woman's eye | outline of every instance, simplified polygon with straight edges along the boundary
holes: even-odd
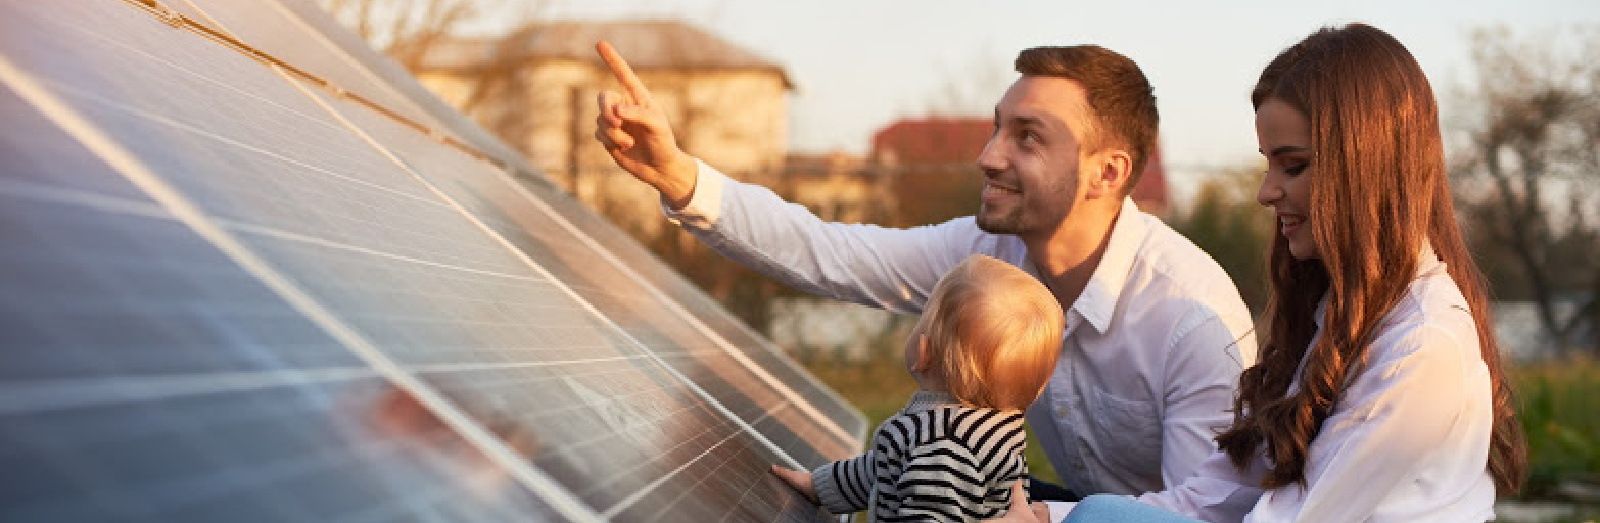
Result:
[[[1296,176],[1303,173],[1307,168],[1309,164],[1305,163],[1301,163],[1296,165],[1285,167],[1284,171],[1287,175]]]

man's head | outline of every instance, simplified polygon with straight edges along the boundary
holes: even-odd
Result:
[[[1136,182],[1156,143],[1158,116],[1152,88],[1136,64],[1121,55],[1097,46],[1084,45],[1067,47],[1040,47],[1022,51],[1016,61],[1016,70],[1023,75],[996,105],[995,132],[978,161],[986,176],[981,209],[977,217],[978,225],[988,232],[1021,235],[1055,229],[1082,200],[1095,200],[1114,210]]]
[[[1054,368],[1064,328],[1064,315],[1058,301],[1038,280],[1012,265],[984,255],[973,255],[944,276],[938,283],[924,313],[907,344],[907,361],[913,373],[931,375],[962,403],[978,407],[1011,410],[1023,410],[1038,397]]]

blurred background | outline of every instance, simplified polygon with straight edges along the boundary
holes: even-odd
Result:
[[[898,354],[913,318],[803,295],[726,261],[662,219],[654,192],[618,169],[592,138],[597,91],[617,87],[592,47],[600,38],[614,43],[670,113],[681,147],[736,178],[764,185],[830,220],[910,227],[974,213],[980,181],[973,162],[990,133],[992,105],[1015,77],[1010,60],[1026,46],[1097,43],[1138,61],[1155,86],[1163,119],[1160,149],[1132,195],[1142,209],[1163,219],[1219,260],[1256,314],[1266,301],[1265,255],[1273,230],[1272,215],[1253,201],[1262,168],[1246,96],[1260,69],[1277,52],[1320,26],[1360,20],[1390,32],[1408,45],[1427,71],[1439,98],[1460,219],[1494,293],[1497,334],[1511,364],[1533,464],[1527,488],[1501,502],[1502,521],[1593,521],[1600,512],[1600,17],[1600,4],[1591,1],[1466,2],[1443,11],[1419,2],[1346,2],[1336,6],[1290,6],[1266,2],[1085,5],[1063,2],[819,2],[785,4],[702,0],[315,0],[422,80],[436,94],[524,153],[557,184],[628,231],[863,409],[874,424],[896,411],[914,389]],[[1053,475],[1041,453],[1029,461],[1046,478]]]

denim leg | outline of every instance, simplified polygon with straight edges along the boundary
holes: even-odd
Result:
[[[1063,523],[1198,523],[1198,520],[1164,509],[1138,502],[1126,496],[1100,494],[1086,497],[1076,505],[1065,519]]]

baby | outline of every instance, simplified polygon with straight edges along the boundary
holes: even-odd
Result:
[[[1057,301],[1038,280],[1010,264],[982,255],[973,255],[946,274],[936,285],[925,311],[906,342],[905,363],[920,388],[901,411],[884,421],[875,432],[871,449],[866,454],[820,467],[809,474],[774,466],[772,472],[835,515],[868,509],[871,522],[904,520],[969,521],[1004,516],[1015,481],[1026,481],[1024,410],[1039,396],[1053,370],[1061,343],[1065,318]]]

